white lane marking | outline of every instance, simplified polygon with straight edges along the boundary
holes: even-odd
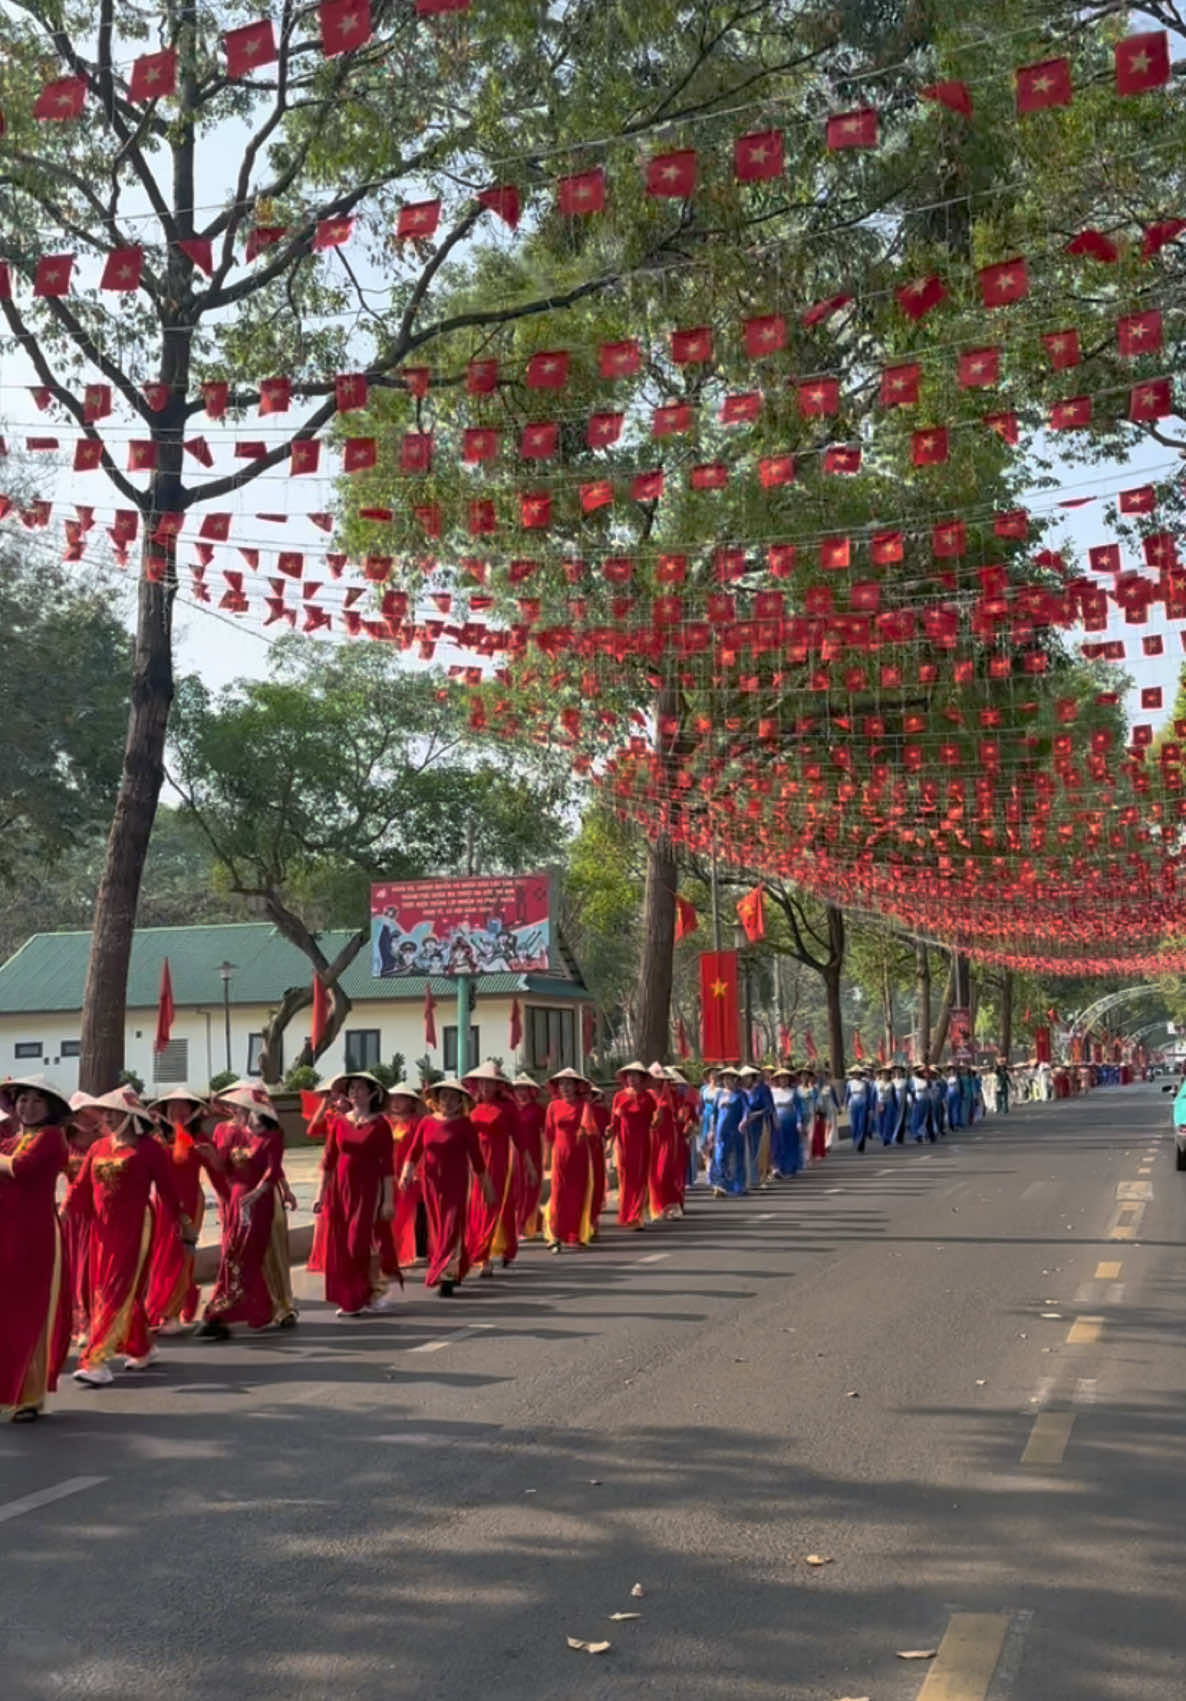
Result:
[[[495,1328],[494,1323],[476,1323],[453,1330],[447,1337],[426,1342],[410,1347],[408,1351],[414,1353],[429,1353],[439,1351],[456,1342]]]
[[[880,1174],[886,1174],[893,1173],[896,1167],[897,1166],[886,1166],[877,1169],[875,1173]]]
[[[643,1256],[636,1261],[640,1264],[652,1264],[665,1259],[671,1255],[667,1252],[656,1252]]]
[[[772,1212],[765,1212],[758,1215],[756,1219],[758,1221],[766,1221],[773,1220],[776,1214]]]
[[[836,1186],[827,1188],[823,1191],[828,1194],[841,1194],[844,1190],[842,1187]]]
[[[1079,1378],[1076,1383],[1076,1387],[1072,1399],[1075,1405],[1090,1405],[1096,1403],[1098,1378]]]
[[[1022,1410],[1031,1411],[1045,1407],[1052,1394],[1055,1381],[1055,1377],[1047,1377],[1040,1382],[1036,1393],[1031,1396],[1027,1406]]]
[[[1105,1297],[1105,1303],[1112,1305],[1119,1305],[1123,1303],[1125,1292],[1125,1285],[1122,1281],[1108,1284]]]
[[[0,1522],[4,1522],[102,1484],[110,1479],[104,1476],[80,1476],[67,1479],[57,1484],[0,1505]]]

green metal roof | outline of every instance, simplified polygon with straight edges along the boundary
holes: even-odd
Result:
[[[268,922],[138,929],[133,940],[127,1003],[130,1008],[153,1008],[158,1002],[162,962],[168,956],[176,1006],[220,1006],[224,994],[218,968],[223,961],[236,965],[230,981],[231,1004],[275,1004],[288,987],[311,981],[309,961]],[[81,1005],[92,935],[82,931],[35,934],[0,969],[0,1014],[29,1014],[79,1010]],[[527,993],[546,998],[584,1000],[590,996],[579,980],[543,975],[502,973],[476,977],[477,997]],[[425,977],[380,980],[371,977],[369,942],[342,977],[342,987],[351,999],[424,1000]],[[320,945],[331,961],[351,935],[338,929],[320,934]],[[448,978],[432,978],[433,995],[451,997],[455,983]]]

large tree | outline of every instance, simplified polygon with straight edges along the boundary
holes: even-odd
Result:
[[[286,990],[264,1032],[263,1074],[274,1079],[285,1027],[309,1003],[314,972],[332,994],[333,1009],[317,1053],[331,1043],[352,1008],[340,977],[369,940],[369,883],[441,873],[525,872],[556,858],[562,843],[563,783],[499,758],[473,738],[435,674],[405,670],[386,646],[356,646],[333,652],[295,637],[275,646],[268,680],[244,680],[214,696],[195,678],[182,681],[169,772],[192,819],[207,839],[228,888],[269,920],[309,961],[308,979]],[[327,927],[354,930],[331,958],[321,942]],[[316,1061],[308,1044],[298,1062]]]
[[[506,187],[530,196],[589,137],[642,138],[699,107],[705,66],[737,60],[773,78],[804,49],[784,42],[780,25],[801,11],[788,0],[746,7],[665,2],[636,15],[590,3],[541,11],[527,0],[497,0],[458,17],[389,0],[352,10],[281,1],[271,30],[254,5],[168,0],[152,19],[104,0],[17,0],[0,14],[0,56],[5,132],[0,161],[0,206],[9,272],[26,287],[0,290],[0,309],[51,409],[92,445],[117,501],[136,516],[144,550],[123,764],[97,903],[82,1025],[84,1086],[104,1088],[122,1063],[124,989],[141,877],[160,791],[173,687],[173,612],[178,586],[176,517],[219,502],[278,468],[333,421],[337,373],[351,373],[409,399],[419,384],[403,368],[433,361],[455,332],[497,328],[608,290],[626,269],[658,262],[680,219],[660,220],[636,242],[576,245],[563,262],[460,308],[446,304],[457,282],[451,268],[480,226],[500,216],[476,200],[480,189]],[[228,381],[231,413],[259,402],[261,379],[284,375],[299,408],[251,459],[221,457],[207,475],[185,458],[204,380]],[[391,247],[400,207],[441,196],[440,232]],[[126,471],[106,422],[84,396],[84,385],[108,386],[113,424],[143,445]],[[60,293],[64,272],[36,281],[40,259],[74,253],[88,293]],[[100,263],[114,253],[118,296],[89,293]],[[353,221],[354,247],[339,244],[344,221]]]

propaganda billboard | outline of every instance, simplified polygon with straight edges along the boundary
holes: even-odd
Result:
[[[447,977],[501,973],[546,973],[550,966],[553,909],[551,883],[547,874],[520,876],[446,877],[416,881],[375,883],[371,892],[372,975],[376,978]]]

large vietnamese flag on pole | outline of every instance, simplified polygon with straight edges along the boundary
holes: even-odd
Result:
[[[701,1031],[701,1056],[705,1063],[736,1062],[740,1056],[740,1035],[738,985],[738,959],[735,951],[701,953],[700,959]]]

